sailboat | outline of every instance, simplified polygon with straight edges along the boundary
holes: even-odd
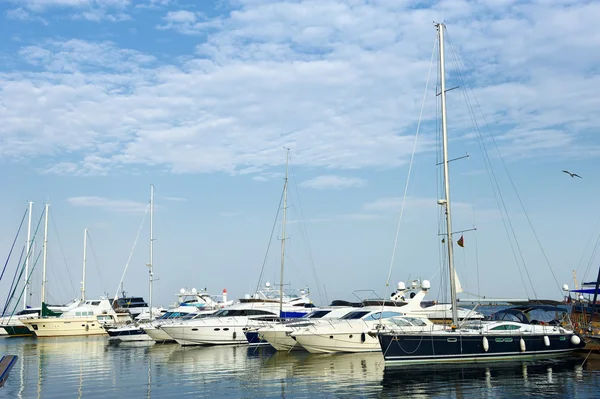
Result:
[[[41,295],[41,317],[27,319],[20,321],[37,337],[79,336],[100,335],[105,335],[104,325],[123,321],[130,318],[129,313],[119,313],[114,310],[110,301],[106,298],[95,300],[85,300],[85,277],[86,261],[87,229],[84,230],[84,255],[83,266],[82,295],[81,301],[77,306],[73,307],[61,314],[51,311],[45,302],[46,284],[46,276],[48,225],[48,203],[46,206],[43,254],[42,284]]]
[[[447,248],[450,291],[452,310],[452,326],[411,333],[401,327],[381,330],[377,334],[386,364],[457,362],[465,362],[535,358],[566,354],[584,346],[584,342],[579,335],[557,323],[544,325],[531,323],[527,318],[522,318],[517,321],[513,318],[504,316],[498,311],[493,320],[481,322],[468,322],[460,326],[457,314],[457,290],[454,271],[449,174],[448,143],[446,113],[446,92],[444,54],[444,35],[445,25],[437,22],[439,45],[441,89],[439,95],[441,99],[442,135],[442,144],[445,190],[443,199],[438,200],[438,204],[444,208],[446,223],[445,244]]]
[[[3,315],[0,319],[0,335],[6,335],[11,337],[32,336],[33,334],[20,320],[32,318],[39,318],[41,311],[41,307],[33,307],[29,306],[29,302],[30,268],[30,260],[32,256],[34,244],[34,239],[32,236],[32,224],[33,204],[30,200],[28,207],[28,225],[26,246],[24,250],[25,254],[23,281],[22,295],[23,299],[23,309],[16,312],[16,304],[12,311],[8,313],[8,304],[12,301],[8,301]],[[74,300],[66,305],[48,305],[48,309],[52,310],[56,314],[60,314],[73,308],[79,304],[79,300]],[[15,295],[17,291],[16,286],[10,295]]]
[[[155,342],[143,329],[142,326],[136,323],[122,326],[118,326],[107,330],[108,335],[110,336],[109,341],[115,342],[128,341],[142,341]],[[153,229],[154,207],[154,186],[151,184],[150,209],[150,256],[148,265],[149,269],[149,300],[147,320],[144,321],[152,321],[157,312],[152,307],[153,281]]]
[[[286,158],[286,170],[283,195],[283,210],[281,256],[280,281],[279,290],[273,289],[268,281],[263,290],[258,291],[253,297],[243,298],[236,304],[218,311],[212,315],[204,318],[188,320],[177,324],[163,325],[160,328],[181,345],[225,345],[254,343],[258,338],[257,328],[278,322],[283,318],[301,318],[316,308],[308,296],[308,290],[301,290],[299,295],[288,295],[283,289],[283,278],[285,253],[287,196],[289,149]],[[252,338],[246,337],[250,330]]]

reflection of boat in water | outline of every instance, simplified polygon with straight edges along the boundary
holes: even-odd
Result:
[[[447,364],[421,365],[410,365],[400,368],[386,368],[381,383],[384,396],[421,397],[471,397],[486,397],[486,392],[495,391],[494,397],[503,397],[503,389],[506,396],[515,396],[514,386],[519,386],[520,397],[540,397],[546,394],[556,397],[572,397],[574,390],[572,386],[577,375],[583,376],[583,368],[581,364],[581,359],[577,357],[569,357],[558,360],[552,360],[529,362],[478,363],[469,365]]]

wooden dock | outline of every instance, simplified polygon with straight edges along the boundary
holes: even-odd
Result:
[[[19,356],[11,355],[4,355],[0,361],[0,387],[3,387],[7,379],[12,368],[16,362]]]

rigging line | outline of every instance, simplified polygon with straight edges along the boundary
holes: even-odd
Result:
[[[10,322],[10,318],[14,315],[16,308],[20,302],[22,297],[25,290],[24,286],[21,290],[19,297],[15,303],[12,310],[9,320]],[[32,268],[29,274],[29,276],[26,276],[28,280],[32,277],[31,276],[39,260],[43,252],[41,249],[36,258]],[[25,269],[22,269],[22,273],[23,271]],[[42,214],[43,216],[43,211]]]
[[[535,230],[532,222],[517,189],[513,179],[508,169],[494,137],[491,133],[481,107],[474,93],[473,89],[469,86],[476,104],[478,108],[490,137],[491,138],[508,178],[524,213],[538,245],[542,253],[547,265],[551,272],[553,278],[558,289],[563,293],[560,285],[553,270],[547,255]],[[535,289],[530,281],[531,285],[535,295]],[[529,273],[526,266],[525,267],[529,278]]]
[[[581,283],[585,282],[585,277],[590,269],[599,247],[600,243],[600,234],[599,234],[594,247],[587,266],[586,271],[584,274],[584,278]]]
[[[478,240],[478,234],[474,234],[475,244],[475,257],[476,265],[477,287],[477,295],[479,296],[481,295],[480,278],[480,265],[479,261]],[[475,207],[474,202],[475,204],[474,198],[473,191],[474,193],[473,186],[473,181],[472,176],[469,176],[469,185],[471,193],[472,203],[473,222],[476,227],[477,225]],[[472,164],[471,157],[470,156],[467,161]],[[472,166],[469,170],[473,170]]]
[[[21,265],[20,269],[21,271],[18,277],[16,277],[17,272],[19,271],[19,266],[15,271],[15,276],[13,277],[13,281],[9,290],[10,293],[11,291],[11,297],[14,296],[15,291],[16,293],[17,286],[15,285],[15,281],[21,280],[20,279],[24,272],[25,266],[25,260]],[[32,238],[32,242],[34,241],[44,216],[44,212],[42,212],[39,219],[35,230]],[[9,305],[10,299],[8,299],[7,302],[7,306]],[[26,281],[26,282],[30,282],[29,277]],[[32,268],[32,272],[35,266],[35,264]],[[25,288],[26,287],[23,287],[23,292]],[[31,248],[29,248],[29,251],[31,251]],[[6,307],[3,312],[3,314],[6,309]]]
[[[67,261],[57,228],[54,218],[52,213],[50,216],[51,223],[58,242],[60,251],[63,258],[64,264],[67,271],[67,273],[71,286],[72,292],[76,297],[76,291],[72,280],[71,275]],[[63,283],[62,282],[63,279],[58,279],[65,290],[66,292],[66,290]],[[52,269],[52,273],[56,276],[54,269]]]
[[[292,163],[291,154],[290,157],[290,162],[292,173],[292,177],[296,188],[295,190],[298,201],[298,206],[300,210],[301,221],[301,230],[303,233],[305,246],[309,256],[309,261],[311,265],[313,274],[317,288],[317,293],[322,304],[323,302],[323,297],[322,292],[320,288],[319,279],[318,279],[311,248],[310,243],[308,239],[308,233],[302,206],[301,204],[297,181],[295,173],[295,169]]]
[[[24,269],[19,269],[19,267],[17,267],[13,276],[6,300],[5,305],[2,312],[3,317],[6,310],[9,306],[12,301],[15,291],[16,293],[17,285],[15,285],[15,281],[19,281],[17,279],[17,274],[19,271]],[[19,266],[21,263],[22,258],[25,251],[25,246],[23,246],[18,264]],[[23,272],[21,271],[19,275],[19,280]]]
[[[579,269],[582,265],[584,256],[588,251],[588,249],[592,241],[594,236],[593,233],[594,231],[598,231],[598,228],[600,224],[600,217],[599,217],[593,230],[591,235],[590,236],[583,252],[575,270],[576,273],[579,272]],[[585,280],[585,277],[587,274],[587,268],[583,276]],[[589,261],[588,266],[589,268],[589,263],[592,263],[590,262]],[[595,244],[598,245],[598,243]],[[600,231],[599,234],[600,236]]]
[[[440,275],[440,282],[438,289],[437,298],[443,302],[447,302],[447,289],[443,290],[442,287],[449,287],[449,284],[446,284],[446,273],[442,273],[446,262],[447,251],[444,251],[444,243],[437,244],[438,253],[438,258],[439,264],[437,270],[430,280],[432,280],[439,271]],[[441,138],[442,134],[440,121],[441,103],[436,101],[435,112],[436,112],[435,125],[436,151],[436,165],[440,165],[442,157],[442,149]],[[444,220],[444,212],[440,206],[436,213],[437,218],[436,222],[437,234],[438,240],[445,226]],[[441,191],[443,191],[443,177],[442,168],[437,167],[436,170],[436,198],[441,198]],[[437,89],[440,85],[441,77],[441,72],[438,58],[436,65],[436,83],[435,92],[437,95]],[[439,39],[436,34],[435,43],[439,49]]]
[[[484,156],[484,163],[488,169],[489,177],[498,206],[501,204],[501,213],[507,234],[509,234],[507,223],[514,238],[515,244],[523,265],[525,272],[535,296],[537,296],[535,289],[521,249],[510,217],[497,179],[493,168],[478,124],[473,112],[473,108],[468,93],[465,89],[463,95],[469,111],[469,115],[474,126],[476,132],[479,139],[478,143]],[[452,41],[448,40],[452,51],[456,59],[454,59],[459,80],[466,89],[467,86],[471,91],[474,99],[479,106],[472,88],[467,82],[463,75],[462,70],[457,53]],[[510,235],[508,238],[518,267],[519,264]],[[507,216],[505,221],[502,209]],[[487,124],[484,117],[484,122],[489,131]],[[519,269],[524,285],[525,282]],[[483,116],[480,106],[480,112]],[[526,293],[528,291],[525,285]],[[506,172],[508,172],[505,165]]]
[[[418,122],[410,161],[409,166],[408,173],[404,189],[402,204],[398,221],[396,233],[389,270],[387,280],[386,279],[385,291],[387,291],[391,277],[397,246],[401,223],[403,216],[410,179],[412,168],[417,146],[420,129],[424,107],[433,63],[435,52],[435,40],[434,42],[429,69],[427,78]]]
[[[10,250],[5,263],[1,274],[0,275],[0,282],[2,279],[6,269],[15,245],[19,235],[24,222],[25,218],[27,215],[28,211],[28,207],[27,207],[24,214],[20,224],[16,235],[11,246]]]
[[[277,224],[278,217],[280,212],[286,187],[285,183],[281,194],[279,203],[276,215],[273,224],[270,236],[264,258],[261,270],[255,291],[252,295],[258,292],[261,281],[264,274],[265,267],[268,260],[269,251],[275,231]]]
[[[121,278],[118,285],[115,295],[113,297],[113,303],[118,297],[119,290],[124,279],[127,269],[129,265],[135,249],[138,240],[149,210],[150,206],[149,202],[145,210],[144,217],[143,217],[137,232],[132,249],[130,253]]]
[[[92,253],[92,256],[94,260],[94,266],[101,284],[102,290],[102,292],[106,292],[105,286],[103,281],[102,278],[99,267],[98,267],[100,263],[98,262],[96,254],[94,249],[93,244],[89,230],[88,231],[88,244]]]

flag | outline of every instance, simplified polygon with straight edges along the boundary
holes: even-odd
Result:
[[[461,237],[457,242],[457,243],[460,247],[464,247],[464,238],[462,234]]]

